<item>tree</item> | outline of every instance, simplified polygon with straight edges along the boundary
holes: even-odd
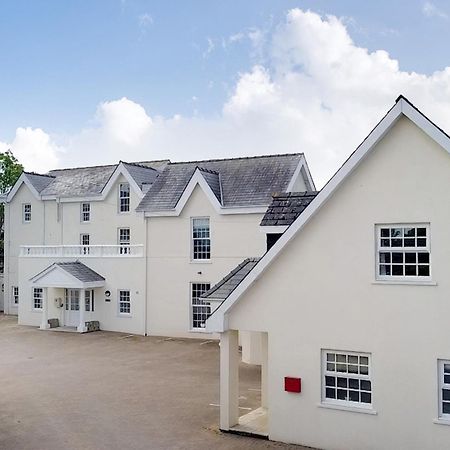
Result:
[[[6,194],[12,187],[20,176],[23,171],[23,167],[14,156],[10,150],[5,151],[7,152],[0,152],[0,194]],[[0,205],[0,268],[3,272],[4,262],[4,205],[2,202]]]

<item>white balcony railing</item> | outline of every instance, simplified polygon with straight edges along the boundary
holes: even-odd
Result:
[[[21,245],[20,256],[33,257],[142,257],[144,253],[144,246],[141,244],[137,245],[27,245]]]

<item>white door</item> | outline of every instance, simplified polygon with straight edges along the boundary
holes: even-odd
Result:
[[[66,326],[78,326],[80,321],[80,291],[77,289],[66,289],[65,300],[65,314],[64,321]]]

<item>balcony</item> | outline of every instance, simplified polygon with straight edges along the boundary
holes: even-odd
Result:
[[[20,256],[27,257],[101,257],[144,257],[144,244],[139,244],[137,245],[22,245],[20,248]]]

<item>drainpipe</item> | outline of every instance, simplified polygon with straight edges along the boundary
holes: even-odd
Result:
[[[148,298],[147,294],[148,278],[148,257],[147,253],[148,247],[148,220],[145,216],[145,212],[143,212],[143,216],[145,231],[144,247],[145,269],[145,273],[144,296],[144,336],[147,336],[148,318],[147,319],[148,307]]]

